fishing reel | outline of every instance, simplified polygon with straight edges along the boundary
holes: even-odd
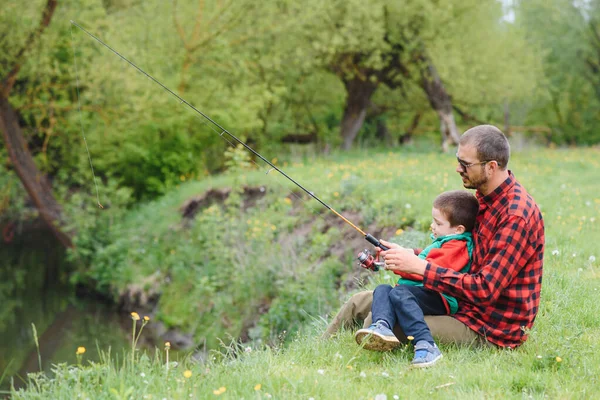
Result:
[[[374,257],[368,249],[365,249],[358,254],[357,258],[360,266],[366,269],[372,270],[373,272],[377,272],[381,269],[384,269],[385,262],[379,260],[379,250]]]

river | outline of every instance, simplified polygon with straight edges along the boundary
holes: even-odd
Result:
[[[53,363],[76,363],[75,351],[80,346],[86,347],[84,360],[98,361],[100,351],[111,349],[112,354],[119,354],[130,345],[131,317],[127,314],[118,312],[116,308],[99,299],[75,291],[69,281],[64,252],[60,245],[46,230],[28,230],[13,238],[9,244],[0,239],[0,322],[0,378],[0,390],[6,391],[13,380],[15,387],[21,387],[25,384],[27,372],[40,371],[39,359],[43,370],[50,373]],[[39,355],[35,344],[33,323],[37,332],[39,347]]]

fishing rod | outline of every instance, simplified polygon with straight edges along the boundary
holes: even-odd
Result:
[[[311,197],[318,201],[319,203],[332,212],[357,231],[371,244],[383,250],[388,250],[389,248],[379,242],[380,241],[370,234],[365,232],[350,221],[330,206],[300,184],[260,154],[227,130],[208,116],[149,74],[97,37],[72,20],[70,20],[71,24],[75,26],[129,64],[141,73],[150,79],[179,100],[180,104],[184,104],[200,115],[207,121],[211,123],[221,131],[220,136],[227,135],[270,166],[270,167],[278,172],[301,189]]]

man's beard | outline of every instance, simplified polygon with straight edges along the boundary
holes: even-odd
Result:
[[[487,184],[489,180],[487,176],[483,175],[476,178],[471,178],[466,175],[462,174],[460,176],[467,179],[463,181],[463,186],[467,189],[478,189]]]

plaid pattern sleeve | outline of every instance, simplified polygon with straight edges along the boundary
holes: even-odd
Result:
[[[474,233],[475,246],[472,266],[469,273],[463,274],[443,267],[433,262],[427,264],[423,282],[424,286],[457,298],[459,302],[459,310],[454,316],[470,328],[484,336],[491,342],[503,347],[516,347],[526,340],[525,328],[531,328],[538,310],[540,297],[542,272],[544,241],[544,231],[541,213],[533,200],[514,178],[511,173],[506,181],[492,193],[484,197],[479,195],[480,209]]]

